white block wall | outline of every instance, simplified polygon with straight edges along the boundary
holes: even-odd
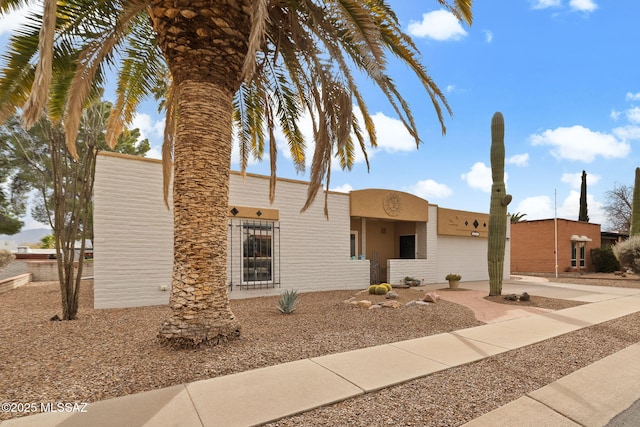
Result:
[[[94,304],[96,308],[125,307],[164,304],[168,303],[169,291],[161,291],[162,287],[170,288],[173,253],[173,219],[163,202],[161,166],[158,161],[104,155],[100,155],[97,162],[94,192]],[[268,179],[249,175],[244,179],[238,174],[232,174],[230,184],[230,205],[278,209],[280,217],[280,270],[281,287],[274,290],[246,291],[236,286],[229,296],[233,298],[279,293],[284,289],[296,289],[301,292],[308,291],[338,289],[364,289],[369,284],[369,261],[351,260],[349,251],[350,237],[349,196],[345,194],[329,193],[329,220],[324,217],[323,194],[319,193],[316,202],[304,213],[299,212],[306,198],[307,184],[286,180],[278,180],[275,202],[270,206],[268,198]],[[234,245],[234,260],[239,260],[242,246]]]
[[[484,281],[489,279],[487,260],[488,239],[484,238],[445,236],[438,236],[438,261],[437,265],[438,275],[437,279],[434,283],[446,283],[445,276],[450,273],[457,273],[462,275],[462,281]],[[507,280],[510,276],[510,239],[508,239],[506,245],[503,278]],[[509,224],[507,230],[507,236],[509,236]]]
[[[112,156],[98,155],[94,191],[94,307],[107,308],[168,304],[169,292],[160,290],[161,286],[170,287],[173,257],[173,222],[172,215],[163,202],[161,164],[157,161],[139,159],[133,160]]]

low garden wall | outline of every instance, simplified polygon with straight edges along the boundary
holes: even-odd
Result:
[[[0,280],[0,293],[2,293],[19,287],[30,282],[31,280],[31,275],[32,274],[29,273],[5,279]]]
[[[43,260],[41,261],[27,261],[27,272],[33,275],[32,281],[58,281],[58,268],[56,260]],[[82,277],[93,277],[93,261],[85,261],[83,265]],[[76,262],[75,266],[76,272],[78,267]]]

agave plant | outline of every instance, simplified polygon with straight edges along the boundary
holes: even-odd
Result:
[[[287,290],[281,294],[281,297],[277,304],[277,307],[280,312],[285,314],[289,314],[294,313],[297,302],[298,295],[296,290]]]

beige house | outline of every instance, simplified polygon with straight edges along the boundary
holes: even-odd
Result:
[[[426,283],[444,283],[446,274],[453,272],[461,274],[464,280],[488,280],[486,257],[488,214],[443,209],[411,194],[390,190],[374,189],[353,191],[349,193],[328,192],[329,219],[324,216],[324,197],[319,197],[306,212],[299,212],[306,198],[307,182],[279,178],[273,205],[268,202],[269,177],[232,172],[230,178],[228,276],[231,298],[278,294],[284,289],[306,291],[367,288],[372,276],[382,282],[400,283],[405,276],[411,276]],[[164,304],[168,303],[173,254],[172,214],[163,202],[161,163],[155,160],[102,152],[98,157],[94,190],[94,304],[96,308],[106,308]],[[505,261],[505,278],[510,272],[508,240]]]

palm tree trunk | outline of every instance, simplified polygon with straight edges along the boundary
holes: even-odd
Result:
[[[163,324],[159,335],[165,342],[179,346],[194,346],[201,343],[216,344],[240,336],[240,325],[229,306],[227,282],[228,196],[232,132],[232,95],[229,90],[214,83],[192,80],[177,81],[179,97],[179,116],[174,153],[173,205],[174,209],[174,262],[170,303],[172,314]]]

